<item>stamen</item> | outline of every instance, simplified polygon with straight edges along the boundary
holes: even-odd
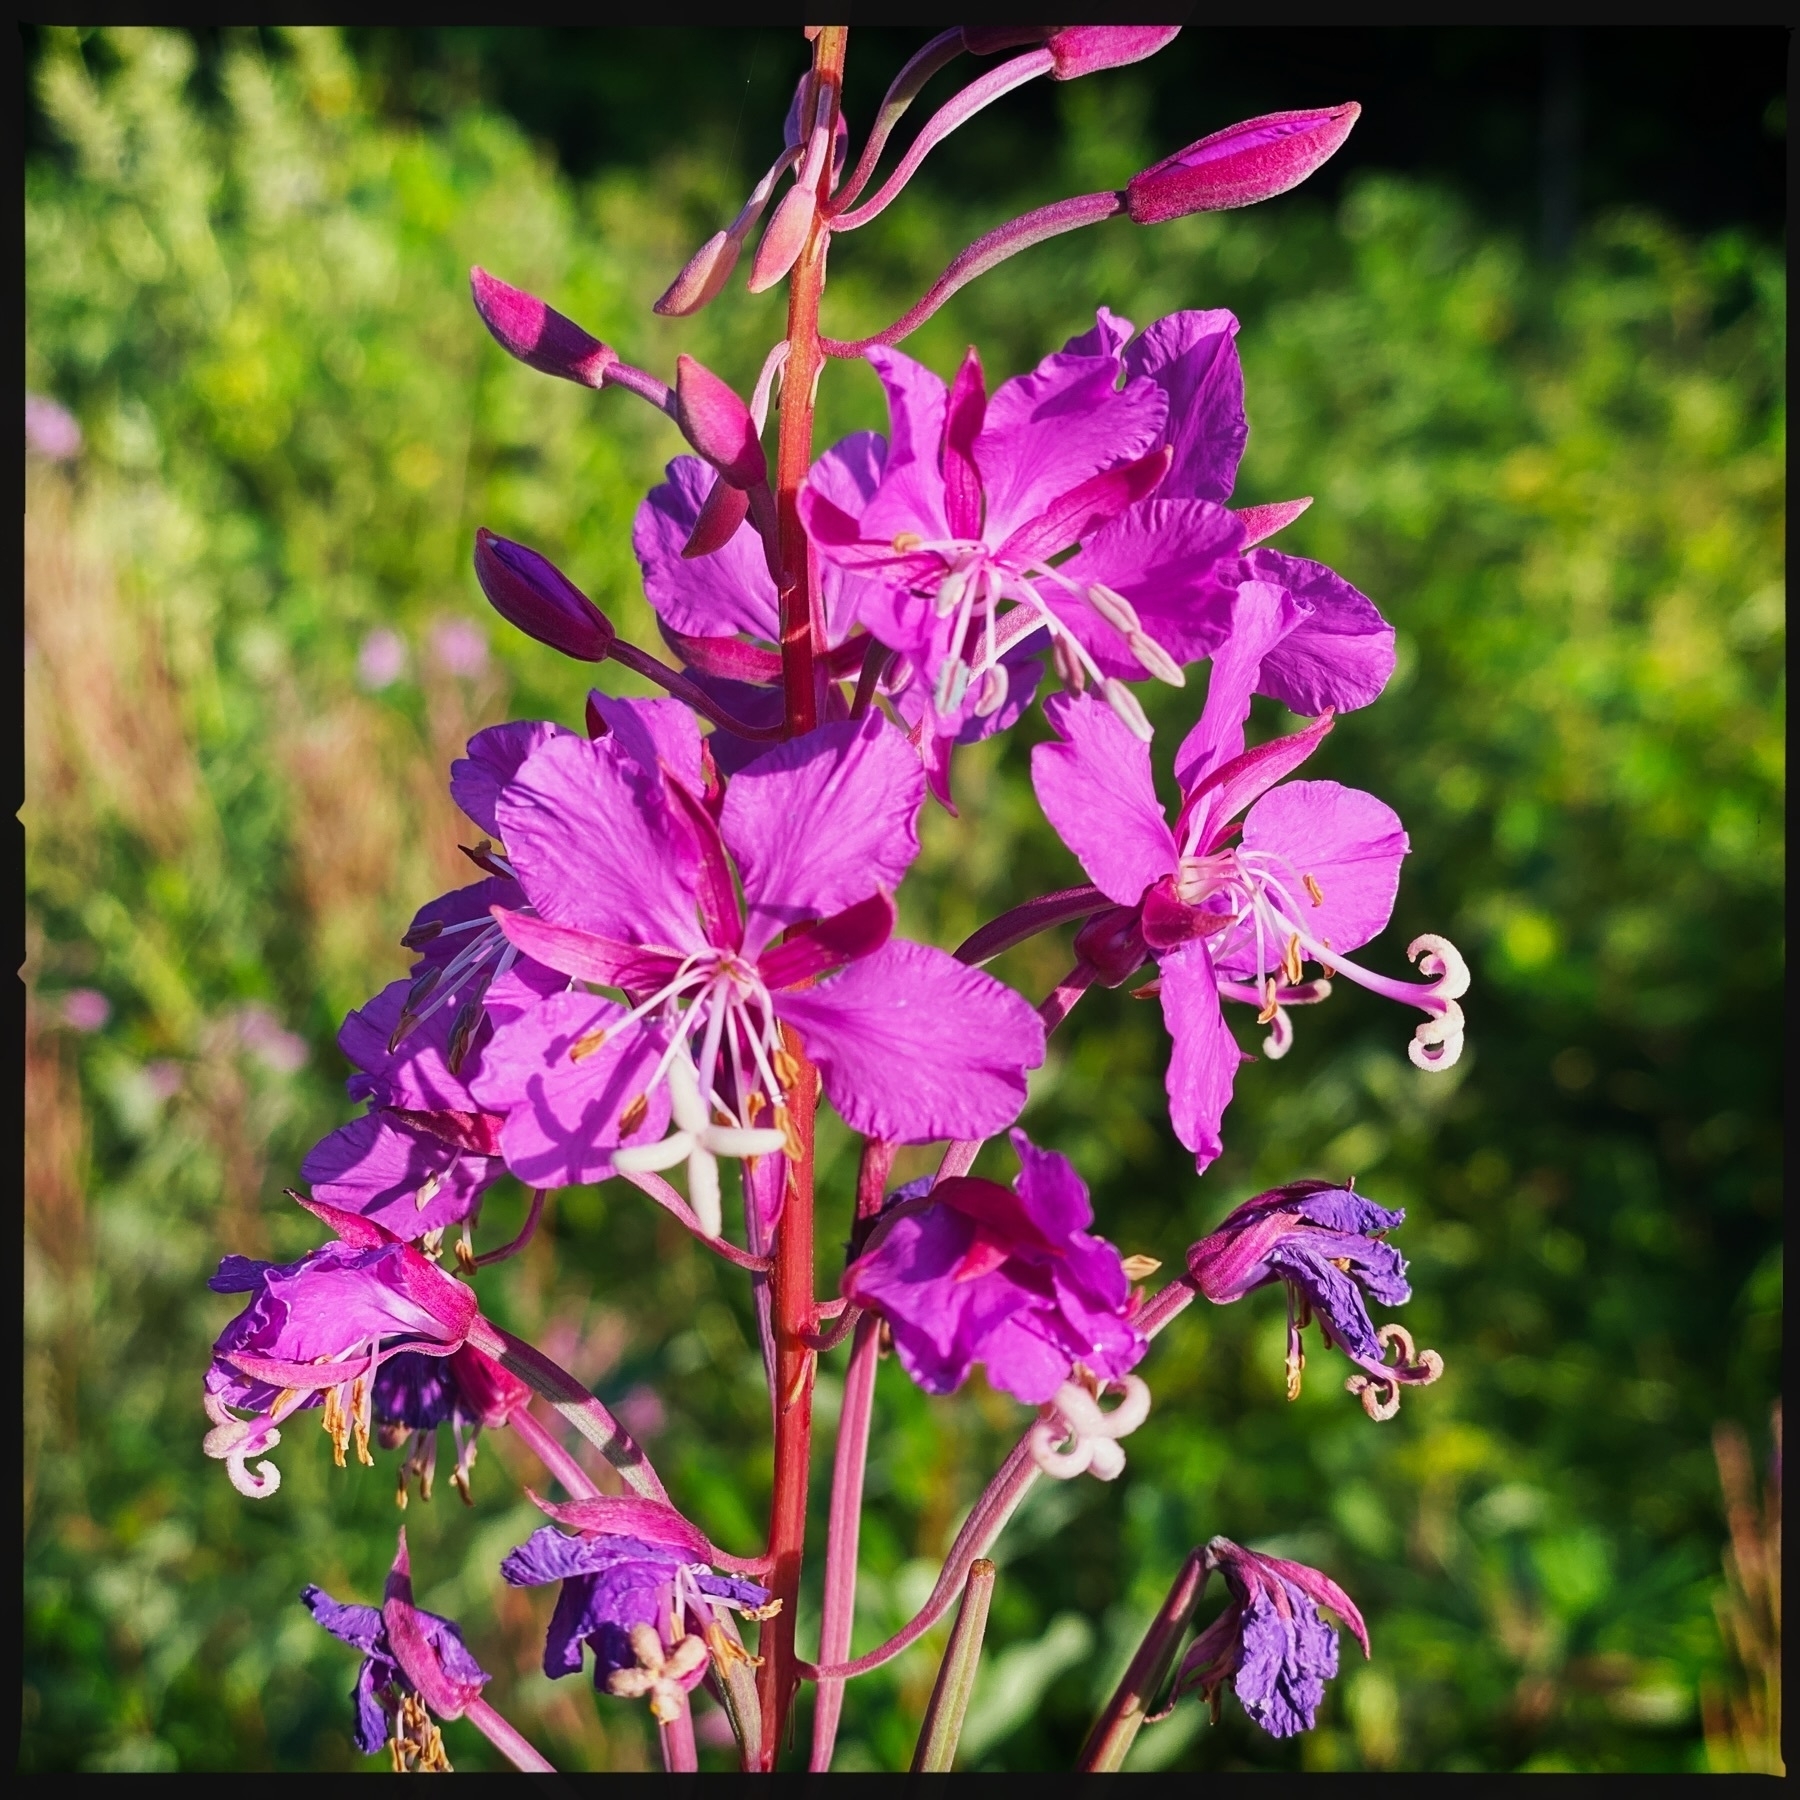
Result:
[[[1080,694],[1085,691],[1087,678],[1086,672],[1067,639],[1058,636],[1053,642],[1052,654],[1055,668],[1065,688],[1072,693]]]
[[[1149,634],[1139,630],[1125,634],[1127,647],[1142,666],[1155,678],[1175,688],[1184,688],[1186,681],[1185,672],[1169,653]]]
[[[640,1127],[648,1113],[648,1093],[640,1093],[627,1103],[619,1118],[620,1137],[628,1137]]]
[[[1123,596],[1104,584],[1093,584],[1084,591],[1088,603],[1113,630],[1126,637],[1142,631],[1142,622],[1134,606]]]
[[[1101,692],[1110,707],[1131,732],[1143,742],[1151,742],[1154,735],[1153,729],[1132,691],[1115,677],[1105,677],[1100,684]]]
[[[1273,977],[1266,978],[1264,1004],[1256,1019],[1259,1025],[1269,1025],[1276,1017],[1280,1009],[1277,1000],[1277,984]]]
[[[421,1185],[415,1195],[415,1210],[421,1212],[426,1209],[439,1192],[441,1185],[441,1177],[434,1171]]]
[[[1311,873],[1307,873],[1301,878],[1314,907],[1320,907],[1323,903],[1324,897],[1320,885]]]
[[[1302,978],[1302,968],[1297,934],[1291,934],[1284,949],[1281,967],[1282,972],[1290,986],[1298,986]]]
[[[896,554],[907,555],[924,547],[924,540],[918,533],[903,531],[893,537],[892,548]]]

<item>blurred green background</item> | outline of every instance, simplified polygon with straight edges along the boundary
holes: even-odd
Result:
[[[1608,190],[1548,238],[1468,185],[1354,163],[1326,189],[1146,232],[1120,221],[1022,257],[960,296],[906,347],[946,373],[974,340],[994,380],[1027,367],[1107,304],[1142,323],[1179,306],[1235,309],[1253,427],[1239,501],[1318,496],[1286,543],[1347,573],[1399,627],[1400,669],[1380,704],[1342,720],[1315,769],[1389,798],[1414,842],[1381,967],[1420,929],[1447,932],[1470,957],[1469,1050],[1448,1077],[1414,1072],[1397,1012],[1352,988],[1301,1017],[1293,1055],[1243,1072],[1221,1162],[1199,1180],[1166,1127],[1157,1011],[1118,993],[1090,998],[1055,1042],[1024,1122],[1083,1168],[1108,1236],[1171,1264],[1235,1202],[1282,1179],[1331,1174],[1401,1206],[1416,1295],[1404,1320],[1449,1372],[1375,1427],[1317,1353],[1302,1400],[1283,1404],[1279,1294],[1185,1314],[1148,1361],[1158,1403],[1118,1484],[1043,1484],[1009,1531],[963,1767],[1064,1767],[1186,1549],[1216,1531],[1327,1568],[1363,1605],[1377,1652],[1335,1683],[1314,1733],[1284,1744],[1191,1705],[1139,1740],[1142,1767],[1653,1770],[1743,1766],[1758,1751],[1702,1723],[1743,1680],[1715,1626],[1725,1532],[1709,1434],[1735,1420],[1761,1445],[1777,1383],[1784,598],[1784,265],[1765,211],[1678,221]],[[223,1250],[296,1256],[318,1232],[280,1193],[313,1140],[346,1117],[337,1021],[406,964],[396,937],[418,903],[466,877],[444,773],[470,731],[508,716],[581,719],[581,671],[504,631],[468,567],[477,524],[542,548],[642,642],[653,637],[627,538],[635,506],[679,441],[648,408],[537,378],[494,348],[466,302],[472,261],[536,291],[653,369],[684,349],[745,384],[781,325],[781,296],[731,293],[691,323],[656,321],[648,304],[773,153],[801,43],[771,36],[740,102],[744,49],[726,38],[694,79],[710,101],[697,132],[561,163],[482,82],[483,56],[528,92],[519,56],[379,34],[187,34],[36,32],[27,203],[27,383],[80,422],[80,452],[27,458],[26,1769],[349,1768],[349,1657],[295,1602],[303,1581],[368,1601],[392,1552],[392,1470],[335,1472],[317,1432],[290,1430],[276,1499],[248,1503],[201,1454],[200,1371],[233,1302],[202,1285]],[[724,1544],[753,1547],[767,1500],[766,1410],[745,1291],[630,1190],[563,1193],[529,1253],[479,1277],[484,1305],[572,1366],[644,1433],[674,1494]],[[962,243],[1013,209],[1120,180],[1233,112],[1164,118],[1170,91],[1128,70],[1035,96],[1044,124],[918,188],[835,255],[826,326],[845,337],[891,319]],[[469,1512],[448,1492],[406,1514],[424,1604],[462,1619],[503,1711],[567,1767],[642,1767],[654,1756],[641,1711],[538,1671],[549,1591],[500,1588],[493,1564],[534,1522],[516,1487],[536,1464],[487,1438]],[[930,1404],[888,1362],[880,1375],[856,1650],[902,1622],[1023,1414],[977,1381]],[[1075,869],[1036,813],[1025,773],[1041,718],[958,762],[959,820],[932,811],[904,928],[943,942]],[[943,1633],[850,1690],[839,1766],[905,1767]],[[842,1132],[826,1139],[820,1282],[835,1281],[854,1165]],[[820,395],[824,438],[883,418],[869,372],[835,366]],[[1040,940],[999,967],[1034,997],[1061,974],[1066,942]],[[686,69],[636,44],[640,80],[679,118]],[[884,33],[858,78],[876,92],[911,41]],[[821,1532],[838,1352],[821,1377]],[[1195,696],[1155,694],[1165,756]],[[522,1197],[498,1189],[482,1238],[510,1236]],[[450,1726],[458,1766],[488,1766],[483,1740]],[[1748,133],[1780,149],[1773,108]]]

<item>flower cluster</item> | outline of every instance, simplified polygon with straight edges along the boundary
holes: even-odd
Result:
[[[1184,309],[1139,328],[1109,310],[1026,373],[991,386],[975,347],[947,381],[894,346],[962,284],[1033,243],[1109,216],[1142,224],[1267,198],[1297,183],[1344,140],[1357,108],[1278,114],[1212,134],[1112,192],[1060,201],[981,239],[888,331],[848,344],[819,331],[827,244],[879,214],[944,135],[1026,80],[1077,80],[1161,49],[1170,28],[952,28],[901,70],[853,168],[841,96],[845,28],[816,28],[775,164],[657,303],[679,318],[717,299],[766,213],[747,286],[791,285],[790,328],[747,399],[687,355],[665,383],[539,299],[476,269],[474,304],[500,346],[537,372],[648,401],[687,443],[639,506],[631,540],[669,658],[630,642],[543,552],[482,529],[473,544],[476,580],[503,619],[588,668],[617,662],[665,697],[585,696],[578,722],[518,721],[479,732],[449,774],[480,878],[421,907],[404,939],[414,966],[343,1022],[349,1098],[365,1108],[306,1157],[307,1206],[336,1236],[285,1266],[226,1256],[212,1287],[247,1298],[220,1334],[205,1384],[209,1452],[247,1496],[272,1494],[281,1424],[316,1407],[339,1466],[400,1449],[398,1495],[430,1498],[439,1430],[450,1426],[465,1501],[478,1429],[510,1428],[568,1495],[498,1569],[512,1586],[558,1585],[543,1660],[553,1678],[591,1667],[601,1693],[648,1702],[669,1768],[696,1766],[689,1698],[703,1683],[730,1719],[747,1767],[773,1768],[798,1680],[819,1684],[812,1767],[828,1768],[844,1681],[903,1649],[947,1609],[1033,1480],[1118,1477],[1152,1400],[1140,1370],[1154,1336],[1197,1296],[1225,1305],[1278,1280],[1289,1292],[1289,1395],[1299,1391],[1301,1328],[1312,1320],[1353,1365],[1349,1386],[1376,1420],[1443,1364],[1366,1309],[1409,1299],[1390,1210],[1327,1180],[1301,1180],[1236,1207],[1157,1294],[1137,1286],[1160,1265],[1106,1241],[1077,1168],[1016,1128],[1047,1041],[1088,988],[1148,978],[1169,1032],[1168,1123],[1201,1172],[1218,1157],[1242,1051],[1229,1008],[1252,1008],[1272,1060],[1292,1042],[1291,1008],[1325,1001],[1340,976],[1419,1012],[1411,1060],[1441,1071],[1460,1053],[1467,968],[1442,937],[1414,940],[1415,981],[1354,960],[1388,925],[1409,840],[1384,801],[1326,778],[1293,779],[1344,716],[1377,700],[1395,667],[1393,628],[1345,576],[1270,544],[1310,504],[1231,505],[1248,429],[1235,317]],[[764,1552],[732,1558],[677,1509],[642,1449],[596,1395],[480,1310],[480,1270],[523,1247],[559,1190],[621,1180],[755,1282],[775,1424],[773,1504]],[[954,1545],[931,1601],[888,1646],[847,1662],[874,1361],[889,1349],[925,1393],[948,1395],[973,1374],[1036,1412]],[[956,751],[1018,724],[1040,699],[1051,734],[1030,756],[1036,799],[1087,882],[1019,905],[953,951],[899,935],[897,897],[918,854],[921,809],[953,806]],[[1218,1568],[1232,1597],[1180,1664],[1175,1694],[1232,1684],[1250,1717],[1276,1737],[1310,1726],[1337,1655],[1322,1603],[1369,1643],[1356,1607],[1323,1574],[1214,1540],[1190,1561],[1199,1583]],[[304,1595],[317,1620],[360,1650],[356,1742],[404,1767],[448,1767],[433,1716],[470,1719],[520,1768],[545,1765],[479,1696],[487,1679],[451,1623],[413,1607],[404,1541],[381,1610]],[[795,1652],[815,1365],[849,1337],[818,1663]],[[839,1294],[813,1295],[814,1118],[822,1099],[865,1144]],[[866,359],[886,392],[888,427],[811,452],[813,389],[829,357]],[[1008,52],[924,126],[883,186],[864,200],[890,134],[926,81],[960,57]],[[1072,973],[1037,1005],[980,966],[1027,936],[1073,925]],[[1158,795],[1143,681],[1183,690],[1205,668],[1205,702],[1174,752],[1169,803]],[[483,1196],[508,1177],[532,1196],[521,1236],[478,1252]],[[938,1173],[886,1191],[898,1147],[946,1143]],[[1115,1766],[1142,1713],[1120,1702],[1088,1766]],[[1019,1170],[1011,1185],[972,1173],[981,1146],[1007,1130]],[[571,1427],[613,1465],[609,1494],[569,1451]],[[1251,742],[1256,694],[1294,715],[1288,730]],[[1199,1590],[1191,1579],[1160,1630],[1185,1631]],[[736,1618],[762,1624],[753,1656]]]

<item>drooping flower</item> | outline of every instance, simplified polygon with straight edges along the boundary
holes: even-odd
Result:
[[[1289,589],[1249,580],[1237,589],[1231,634],[1216,653],[1205,708],[1174,759],[1182,803],[1172,832],[1154,791],[1147,748],[1086,696],[1058,695],[1046,708],[1060,739],[1033,751],[1033,781],[1046,815],[1099,889],[1130,915],[1107,919],[1108,949],[1117,955],[1108,979],[1124,980],[1145,953],[1156,957],[1163,1014],[1174,1044],[1166,1083],[1176,1134],[1203,1170],[1220,1153],[1219,1127],[1242,1055],[1224,1021],[1220,996],[1258,1006],[1260,1021],[1278,1026],[1268,1052],[1285,1051],[1283,1006],[1323,998],[1335,973],[1428,1014],[1408,1050],[1421,1069],[1446,1069],[1460,1054],[1466,965],[1446,939],[1421,936],[1407,952],[1429,978],[1424,984],[1392,980],[1346,959],[1387,925],[1408,843],[1397,815],[1376,797],[1324,780],[1275,785],[1304,761],[1332,725],[1329,712],[1303,730],[1246,752],[1244,729],[1251,697],[1276,651],[1302,627],[1308,611]],[[1320,698],[1331,698],[1331,663],[1323,659],[1311,668]],[[1302,983],[1304,961],[1321,965],[1321,981]],[[1363,675],[1353,659],[1349,679],[1354,691]]]
[[[1313,1727],[1326,1682],[1338,1673],[1338,1633],[1319,1616],[1320,1605],[1342,1617],[1368,1657],[1370,1640],[1359,1610],[1338,1585],[1312,1567],[1248,1551],[1220,1536],[1206,1546],[1203,1567],[1222,1573],[1231,1597],[1226,1609],[1192,1642],[1179,1668],[1173,1698],[1198,1690],[1208,1703],[1217,1721],[1220,1689],[1229,1679],[1248,1717],[1273,1737],[1286,1737]]]
[[[404,1528],[381,1608],[337,1601],[314,1584],[304,1587],[300,1597],[319,1625],[364,1654],[350,1697],[355,1711],[354,1742],[365,1755],[390,1749],[396,1770],[451,1771],[433,1715],[453,1720],[477,1699],[491,1677],[474,1659],[453,1621],[414,1605]]]
[[[1427,1385],[1442,1375],[1443,1361],[1434,1351],[1415,1352],[1410,1335],[1397,1325],[1373,1326],[1363,1296],[1367,1294],[1386,1305],[1402,1305],[1412,1297],[1402,1257],[1383,1238],[1404,1221],[1404,1209],[1384,1209],[1351,1190],[1322,1181],[1300,1181],[1260,1195],[1235,1209],[1218,1228],[1189,1251],[1188,1270],[1204,1294],[1215,1303],[1229,1303],[1262,1286],[1281,1280],[1287,1289],[1289,1304],[1287,1375],[1289,1399],[1298,1397],[1304,1363],[1300,1333],[1314,1316],[1328,1345],[1336,1344],[1359,1370],[1347,1383],[1373,1418],[1386,1419],[1398,1411],[1401,1384]],[[1386,1360],[1390,1345],[1401,1352],[1395,1365]]]
[[[902,1367],[925,1392],[940,1394],[956,1390],[980,1361],[991,1385],[1033,1405],[1050,1400],[1082,1370],[1103,1381],[1122,1380],[1144,1354],[1147,1342],[1129,1319],[1130,1285],[1117,1249],[1086,1230],[1094,1220],[1087,1190],[1067,1158],[1032,1145],[1021,1130],[1010,1134],[1022,1168],[1012,1189],[975,1177],[950,1178],[891,1209],[845,1274],[843,1293],[887,1321]]]
[[[234,1486],[250,1497],[267,1497],[280,1486],[279,1471],[265,1460],[251,1473],[247,1461],[280,1443],[279,1423],[298,1410],[320,1405],[339,1467],[354,1433],[359,1460],[368,1465],[374,1377],[388,1357],[405,1350],[446,1357],[462,1345],[478,1311],[473,1291],[371,1221],[315,1201],[299,1201],[339,1235],[293,1264],[277,1265],[235,1255],[226,1257],[208,1285],[216,1292],[249,1294],[245,1307],[219,1335],[205,1380],[205,1408],[214,1425],[203,1444],[208,1455],[224,1461]]]
[[[632,756],[618,732],[598,742],[564,737],[543,743],[523,764],[495,807],[511,866],[535,913],[495,912],[511,943],[577,980],[624,991],[629,1005],[577,989],[548,997],[497,1030],[473,1085],[480,1103],[506,1113],[501,1149],[515,1175],[537,1187],[605,1179],[630,1141],[630,1167],[652,1168],[686,1157],[694,1210],[717,1231],[717,1155],[761,1156],[784,1147],[786,1094],[796,1074],[781,1034],[790,1029],[820,1071],[827,1096],[854,1130],[900,1143],[987,1135],[1009,1123],[1025,1100],[1025,1070],[1042,1060],[1044,1031],[1035,1011],[1011,990],[937,949],[893,939],[893,892],[917,852],[916,819],[924,788],[917,757],[881,715],[829,725],[771,750],[732,778],[715,808],[698,797],[699,739],[690,714],[664,720],[679,736],[653,764]],[[691,1073],[696,1111],[669,1148],[656,1144]]]
[[[714,1572],[712,1550],[705,1535],[672,1508],[633,1496],[537,1505],[576,1535],[545,1525],[507,1555],[500,1566],[503,1578],[514,1587],[562,1583],[547,1635],[543,1667],[553,1679],[581,1670],[583,1644],[593,1649],[595,1689],[624,1697],[648,1697],[654,1714],[665,1722],[677,1716],[681,1695],[700,1683],[712,1658],[722,1662],[745,1653],[720,1625],[730,1609],[757,1616],[770,1600],[769,1590],[752,1581]]]
[[[450,1424],[456,1445],[456,1460],[450,1479],[465,1504],[473,1504],[469,1478],[476,1456],[476,1440],[481,1428],[503,1426],[513,1411],[528,1404],[532,1390],[486,1355],[466,1344],[446,1358],[403,1351],[384,1360],[373,1380],[371,1409],[377,1440],[385,1450],[412,1443],[398,1470],[397,1502],[404,1509],[409,1481],[417,1477],[422,1500],[430,1501],[435,1472],[438,1428]]]

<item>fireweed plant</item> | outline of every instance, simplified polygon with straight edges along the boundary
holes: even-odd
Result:
[[[669,1770],[697,1766],[689,1695],[703,1683],[729,1718],[746,1769],[774,1767],[802,1681],[816,1685],[810,1767],[829,1768],[847,1681],[890,1660],[958,1606],[914,1766],[949,1768],[981,1645],[997,1536],[1036,1481],[1117,1478],[1152,1395],[1135,1371],[1151,1340],[1199,1296],[1221,1305],[1278,1282],[1287,1292],[1289,1394],[1299,1391],[1307,1323],[1350,1364],[1346,1386],[1379,1421],[1443,1364],[1366,1308],[1409,1299],[1394,1210],[1324,1181],[1298,1181],[1238,1206],[1164,1287],[1099,1234],[1079,1171],[1014,1127],[1050,1034],[1095,983],[1158,997],[1170,1038],[1169,1121],[1201,1171],[1218,1156],[1240,1052],[1229,1010],[1253,1013],[1272,1059],[1292,1043],[1292,1015],[1346,977],[1423,1014],[1408,1049],[1420,1069],[1447,1069],[1460,1053],[1466,965],[1441,937],[1410,944],[1421,980],[1395,979],[1356,959],[1389,922],[1408,838],[1379,798],[1299,773],[1340,713],[1372,703],[1394,669],[1393,630],[1336,572],[1268,545],[1308,503],[1229,507],[1247,425],[1230,313],[1179,311],[1141,329],[1112,314],[991,393],[973,347],[948,385],[895,347],[967,281],[1044,239],[1122,213],[1141,225],[1264,200],[1299,183],[1346,139],[1357,106],[1275,114],[1217,132],[1109,191],[1043,206],[971,244],[902,319],[854,343],[820,333],[828,250],[891,203],[934,145],[984,106],[1041,75],[1063,82],[1148,57],[1176,35],[1171,28],[948,29],[898,74],[853,165],[840,101],[848,31],[818,27],[788,115],[783,150],[729,227],[706,240],[655,307],[687,316],[719,295],[761,220],[748,287],[788,286],[787,327],[748,400],[686,355],[666,384],[534,297],[476,268],[474,305],[501,347],[544,374],[633,395],[669,416],[691,447],[640,506],[633,543],[673,663],[631,644],[541,552],[480,531],[473,552],[481,588],[512,625],[580,662],[616,661],[667,691],[661,700],[588,697],[584,731],[525,721],[481,731],[449,774],[483,879],[424,905],[405,938],[416,967],[346,1019],[340,1039],[364,1113],[317,1145],[301,1171],[330,1240],[285,1267],[228,1255],[211,1285],[247,1302],[219,1337],[205,1383],[206,1447],[247,1497],[274,1493],[282,1427],[316,1408],[339,1465],[381,1443],[427,1498],[446,1428],[464,1500],[479,1431],[510,1429],[544,1467],[546,1523],[501,1560],[503,1582],[557,1587],[543,1665],[650,1708]],[[578,1380],[483,1315],[479,1271],[523,1248],[557,1188],[616,1179],[632,1184],[752,1284],[773,1417],[773,1499],[764,1548],[731,1555],[688,1519],[632,1436]],[[1232,1688],[1248,1716],[1277,1738],[1310,1727],[1339,1657],[1333,1614],[1369,1650],[1358,1608],[1326,1574],[1215,1538],[1192,1553],[1082,1752],[1082,1768],[1117,1769],[1153,1708]],[[924,1609],[885,1644],[850,1661],[860,1513],[877,1359],[888,1351],[928,1394],[952,1393],[975,1369],[1034,1413],[962,1526]],[[951,952],[893,935],[923,804],[949,804],[955,750],[1015,724],[1045,686],[1050,738],[1032,753],[1037,799],[1089,880],[1014,907]],[[466,1716],[520,1769],[551,1766],[481,1698],[487,1679],[452,1622],[415,1607],[404,1536],[380,1607],[304,1592],[315,1620],[364,1655],[353,1689],[356,1743],[401,1768],[448,1768],[437,1720]],[[813,1660],[797,1634],[818,1356],[849,1340]],[[814,1293],[814,1125],[821,1094],[864,1141],[840,1293]],[[814,451],[813,398],[831,358],[865,358],[886,389],[890,426]],[[1176,753],[1174,814],[1156,796],[1138,680],[1181,686],[1207,660],[1206,702]],[[1038,1006],[982,971],[1004,949],[1074,923],[1074,968]],[[943,105],[871,194],[889,136],[930,78],[962,57],[1003,57]],[[533,1196],[518,1239],[476,1252],[482,1193],[509,1170]],[[617,1472],[602,1491],[532,1408],[541,1399]],[[947,1142],[937,1175],[888,1191],[898,1146]],[[1253,749],[1244,727],[1259,692],[1308,722]],[[1019,1172],[1010,1187],[970,1174],[982,1144],[1009,1128]],[[1180,1653],[1214,1570],[1229,1603]],[[743,1193],[742,1245],[726,1235],[724,1164]]]

